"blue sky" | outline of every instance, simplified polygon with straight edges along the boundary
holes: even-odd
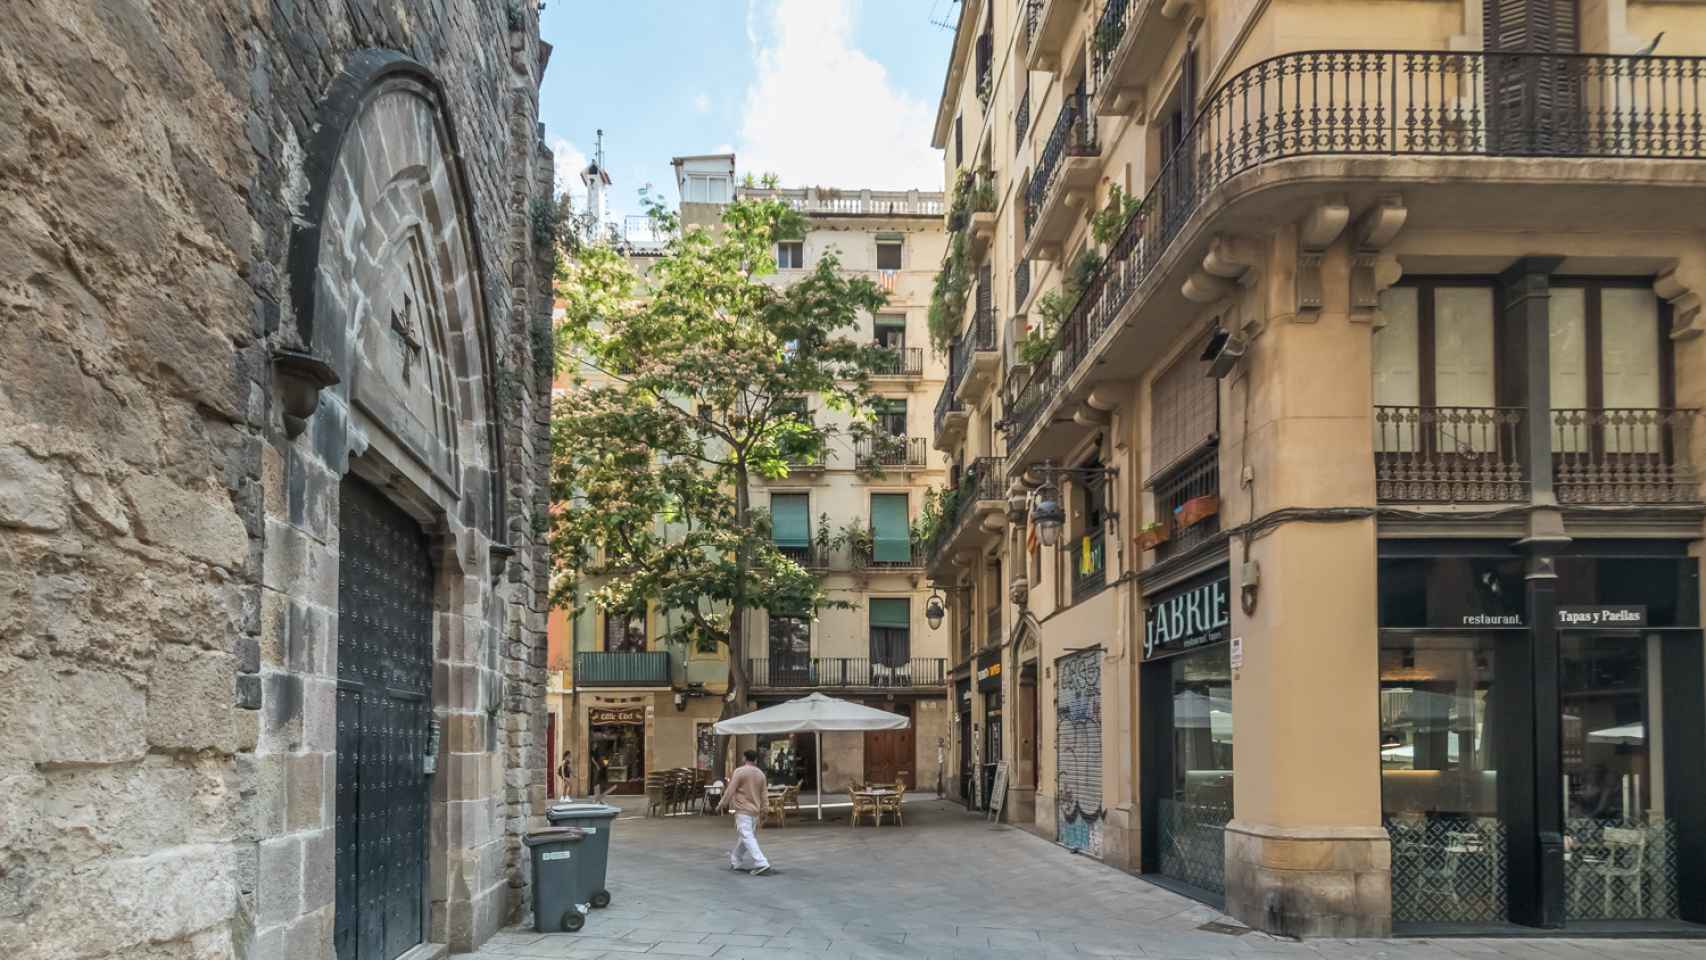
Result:
[[[541,93],[541,114],[558,161],[559,185],[581,192],[577,174],[602,127],[615,211],[634,212],[637,188],[649,180],[674,200],[671,156],[735,150],[741,173],[775,171],[786,185],[941,189],[940,154],[928,145],[953,33],[930,22],[958,16],[954,0],[548,0],[541,31],[554,48]]]

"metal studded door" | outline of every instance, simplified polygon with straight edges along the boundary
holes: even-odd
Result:
[[[1057,819],[1057,841],[1070,849],[1102,857],[1102,830],[1105,814],[1102,802],[1101,650],[1094,649],[1064,657],[1056,661],[1055,707],[1056,711],[1056,767],[1055,800]]]
[[[338,640],[335,947],[338,960],[392,960],[423,941],[428,793],[424,764],[431,713],[432,643],[432,570],[426,535],[412,518],[364,482],[351,478],[341,484]]]

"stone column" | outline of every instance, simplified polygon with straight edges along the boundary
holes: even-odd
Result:
[[[1222,518],[1226,527],[1296,509],[1231,546],[1232,637],[1243,637],[1244,663],[1232,674],[1235,751],[1234,817],[1226,830],[1226,910],[1248,925],[1295,936],[1380,936],[1390,932],[1390,846],[1381,821],[1378,749],[1378,635],[1375,521],[1351,511],[1373,507],[1371,326],[1349,318],[1349,246],[1341,240],[1321,253],[1321,309],[1271,318],[1251,345],[1246,370],[1235,376],[1223,404]],[[1296,256],[1293,237],[1281,235],[1270,250],[1275,263]],[[1267,303],[1286,308],[1295,298],[1278,288],[1267,292]],[[1289,271],[1275,267],[1263,283],[1287,286]],[[1251,484],[1240,483],[1247,466]]]

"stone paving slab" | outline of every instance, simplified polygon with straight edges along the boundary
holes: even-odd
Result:
[[[908,806],[907,825],[851,828],[844,819],[760,830],[759,840],[778,873],[758,878],[726,869],[733,824],[728,818],[623,816],[613,826],[609,884],[612,906],[592,913],[579,934],[541,935],[526,929],[506,930],[475,955],[476,960],[631,960],[637,956],[708,957],[719,960],[1285,960],[1706,960],[1706,941],[1548,938],[1337,940],[1288,941],[1252,931],[1237,936],[1199,930],[1208,921],[1234,922],[1217,911],[1011,827],[988,824],[949,804],[921,798]]]

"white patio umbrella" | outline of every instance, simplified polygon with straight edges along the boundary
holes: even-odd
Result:
[[[907,729],[911,721],[905,716],[816,693],[807,696],[718,722],[714,726],[715,733],[726,735],[746,735],[812,732],[815,736],[817,764],[817,815],[822,820],[822,782],[823,756],[821,745],[821,732],[853,732]]]

